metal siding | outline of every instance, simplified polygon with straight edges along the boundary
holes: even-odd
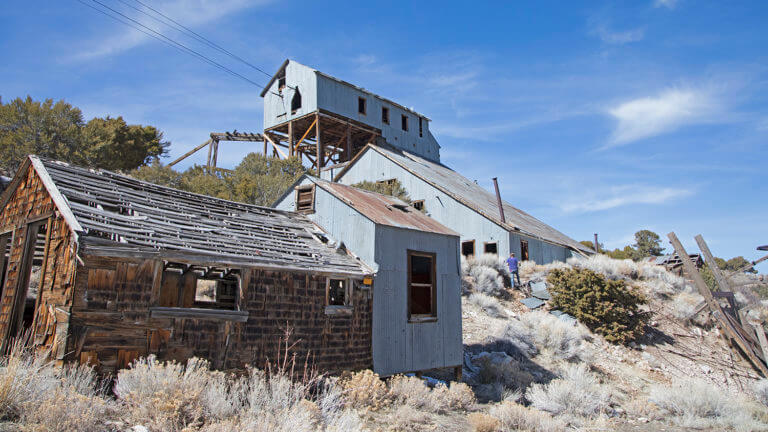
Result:
[[[384,138],[392,145],[417,154],[429,160],[439,161],[439,145],[429,130],[429,120],[423,119],[423,137],[419,137],[418,124],[418,117],[373,95],[321,75],[317,75],[317,107],[350,118],[374,127],[380,129]],[[366,98],[366,115],[358,113],[358,97]],[[381,114],[382,106],[389,108],[390,124],[382,123]],[[405,115],[409,118],[408,131],[403,131],[401,127],[401,115]]]
[[[278,90],[279,82],[275,80],[264,97],[264,124],[262,128],[266,129],[317,110],[317,78],[313,69],[290,60],[286,66],[286,82],[289,87],[284,88],[280,98]],[[295,92],[294,88],[298,88],[302,98],[302,107],[294,114],[290,114],[291,101]]]

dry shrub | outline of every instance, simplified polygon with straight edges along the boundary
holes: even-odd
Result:
[[[495,339],[511,344],[529,357],[533,357],[541,353],[555,359],[569,361],[588,360],[592,355],[584,342],[589,336],[589,332],[581,325],[565,322],[550,314],[542,311],[532,311],[521,315],[518,319],[510,320],[508,324]]]
[[[610,280],[591,270],[585,269],[573,269],[571,270],[553,270],[547,278],[552,296],[551,307],[560,309],[572,315],[592,330],[603,335],[608,342],[626,344],[641,335],[649,314],[640,310],[640,306],[647,302],[645,296],[622,280]]]
[[[341,385],[343,389],[345,399],[351,406],[359,408],[369,408],[375,410],[379,409],[385,406],[389,403],[389,396],[386,384],[381,380],[377,374],[370,370],[365,370],[353,373],[349,376],[341,380]]]
[[[502,430],[506,431],[511,430],[515,430],[537,432],[555,432],[564,431],[566,426],[564,422],[554,418],[550,414],[512,402],[505,401],[490,408],[489,414],[498,420]]]
[[[418,432],[435,430],[434,423],[434,418],[430,414],[408,405],[400,405],[389,414],[386,422],[388,426],[387,430],[393,432]]]
[[[477,293],[473,293],[469,296],[468,301],[482,309],[488,315],[495,318],[504,318],[508,315],[506,313],[497,299],[488,295],[479,292]]]
[[[433,397],[441,408],[446,411],[465,411],[473,407],[476,402],[476,398],[474,393],[470,387],[464,383],[452,382],[449,387],[441,384],[437,386],[433,389]]]
[[[470,424],[475,432],[495,432],[500,430],[501,424],[498,419],[487,414],[478,412],[468,414],[468,420]]]
[[[689,290],[685,290],[674,295],[670,304],[672,315],[679,320],[687,322],[694,319],[699,308],[705,301],[704,297],[699,294]]]
[[[25,431],[68,432],[72,431],[85,432],[100,432],[106,430],[104,422],[111,409],[107,401],[102,397],[85,395],[77,392],[73,386],[63,386],[51,392],[47,399],[30,405],[25,409],[20,422],[20,430]]]
[[[416,409],[421,409],[436,413],[442,413],[452,411],[465,411],[475,404],[474,392],[464,383],[451,383],[450,387],[443,384],[438,384],[431,390],[421,378],[398,375],[389,380],[389,398],[396,403],[410,406]]]
[[[472,360],[480,368],[477,375],[478,385],[475,390],[483,400],[499,400],[504,396],[504,392],[509,390],[514,391],[519,391],[528,387],[534,380],[533,376],[522,368],[519,363],[504,353],[482,353]]]
[[[650,388],[649,400],[658,406],[674,423],[687,428],[728,428],[740,431],[765,430],[766,425],[760,423],[753,418],[752,411],[748,401],[740,397],[734,397],[715,386],[703,380],[686,378],[677,380],[669,386],[656,385]]]
[[[764,405],[768,406],[768,379],[761,379],[754,382],[753,386],[753,390],[756,400]]]
[[[588,370],[587,366],[583,364],[567,365],[561,378],[555,379],[546,384],[533,384],[526,393],[526,398],[530,401],[532,406],[538,409],[555,415],[566,414],[585,416],[590,416],[606,412],[609,407],[610,393],[606,387],[599,383],[598,378]]]
[[[462,259],[462,276],[472,292],[477,292],[496,297],[502,297],[506,292],[504,282],[504,278],[509,273],[503,260],[496,255],[490,254],[484,254],[474,258]]]

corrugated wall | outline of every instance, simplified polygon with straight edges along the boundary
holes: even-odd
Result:
[[[276,79],[264,97],[264,130],[271,127],[316,111],[317,107],[317,80],[314,70],[295,62],[289,62],[286,67],[286,81],[289,86],[278,92],[279,83]],[[302,99],[302,106],[295,114],[291,114],[291,102],[296,88],[299,89]]]

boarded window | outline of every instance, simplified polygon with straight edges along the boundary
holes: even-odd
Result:
[[[495,242],[487,242],[489,243],[484,243],[484,253],[487,254],[498,254],[497,243]]]
[[[239,270],[235,269],[190,265],[178,263],[166,263],[163,275],[159,302],[159,306],[169,307],[232,310],[237,310],[237,299],[240,287]]]
[[[436,255],[432,253],[412,251],[408,250],[408,282],[409,318],[417,317],[437,317],[436,304],[436,271],[435,267],[436,259]]]
[[[519,258],[523,261],[529,260],[529,258],[528,241],[524,240],[521,240],[520,245],[521,253]]]
[[[419,118],[419,136],[422,137],[423,137],[423,120],[420,116]]]
[[[314,185],[307,185],[303,186],[299,186],[296,190],[296,203],[295,207],[297,212],[308,213],[312,213],[314,210],[314,200],[315,190]]]
[[[367,101],[364,97],[359,97],[358,100],[358,113],[364,115],[367,113]]]
[[[386,107],[382,107],[382,121],[384,124],[388,124],[390,123],[389,114],[389,109]]]
[[[292,114],[294,114],[301,108],[302,104],[302,97],[300,92],[298,88],[296,88],[296,89],[293,96],[291,100],[291,110]]]
[[[461,245],[461,254],[466,258],[474,257],[475,253],[475,242],[474,240],[470,240],[468,241],[463,241]]]
[[[326,294],[326,302],[328,306],[345,306],[350,304],[349,302],[347,288],[347,280],[343,279],[333,279],[329,278],[327,281]]]
[[[424,200],[416,200],[411,203],[414,208],[420,211],[424,211]]]
[[[406,115],[402,115],[401,118],[401,127],[403,131],[408,131],[408,118]]]

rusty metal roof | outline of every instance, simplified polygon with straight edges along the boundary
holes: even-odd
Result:
[[[437,221],[397,198],[337,183],[334,183],[310,176],[305,176],[319,187],[333,195],[377,224],[426,232],[455,236],[459,236],[459,234],[441,224]]]
[[[503,205],[506,222],[502,222],[500,218],[497,201],[494,194],[441,163],[431,161],[411,153],[398,149],[377,145],[369,144],[366,148],[359,152],[347,166],[336,176],[336,180],[340,179],[367,150],[374,150],[412,174],[452,197],[459,202],[473,209],[487,218],[512,231],[518,231],[523,234],[585,253],[590,254],[595,253],[590,249],[527,213],[504,201]]]

